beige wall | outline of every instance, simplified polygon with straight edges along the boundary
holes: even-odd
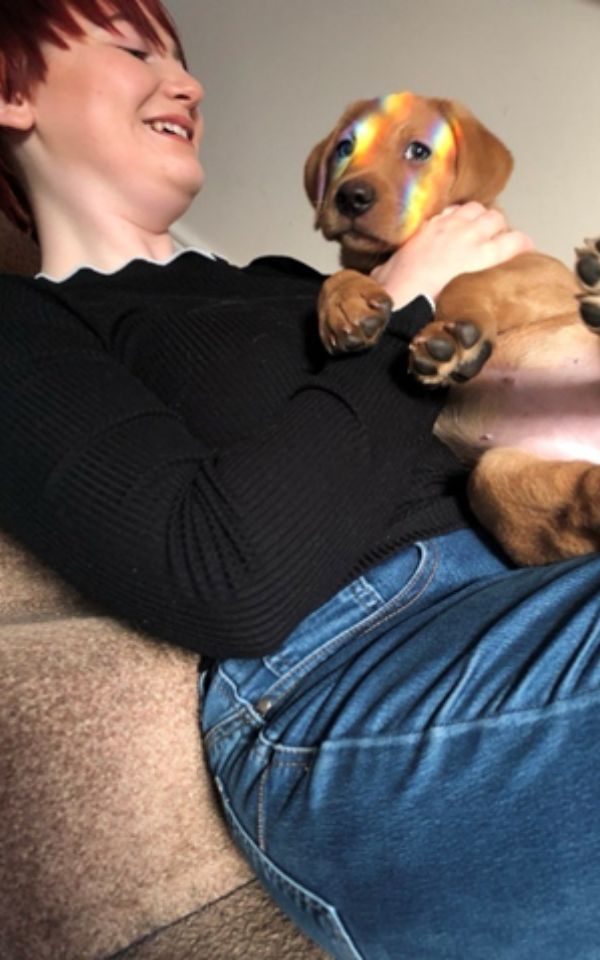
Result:
[[[206,138],[202,154],[207,174],[206,187],[181,226],[184,237],[207,245],[238,263],[264,252],[290,253],[327,270],[335,266],[335,251],[313,232],[310,209],[302,191],[302,165],[309,148],[329,129],[344,106],[353,99],[405,89],[461,99],[505,141],[515,155],[517,169],[501,201],[512,222],[529,231],[541,248],[571,262],[571,250],[581,236],[600,232],[600,2],[596,0],[167,0],[182,32],[192,69],[205,83]]]

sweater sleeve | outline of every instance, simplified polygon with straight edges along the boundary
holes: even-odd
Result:
[[[106,353],[95,337],[66,310],[38,295],[17,279],[4,278],[0,311],[0,354],[4,371],[0,383],[0,459],[0,523],[39,557],[107,611],[164,640],[213,657],[262,655],[278,646],[300,619],[329,597],[332,583],[340,585],[373,538],[373,505],[380,513],[382,531],[390,511],[385,495],[400,461],[391,454],[390,412],[397,408],[399,393],[390,369],[399,345],[391,336],[381,351],[332,363],[294,389],[279,417],[256,436],[220,451],[209,447],[124,366]]]

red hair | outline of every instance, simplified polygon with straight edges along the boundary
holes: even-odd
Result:
[[[175,42],[180,56],[184,60],[181,44],[171,17],[159,0],[0,0],[0,95],[7,101],[13,100],[17,94],[28,96],[37,84],[44,81],[48,69],[41,50],[42,43],[48,42],[65,49],[69,46],[64,37],[80,38],[84,32],[74,13],[99,26],[117,32],[110,18],[119,13],[132,24],[141,37],[162,51],[165,47],[155,27],[155,23],[162,27]],[[20,230],[35,234],[31,209],[18,175],[0,138],[0,209]]]

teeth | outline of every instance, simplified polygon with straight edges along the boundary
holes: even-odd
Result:
[[[166,131],[167,132],[175,134],[183,138],[188,141],[191,140],[191,133],[183,127],[175,123],[159,121],[154,121],[149,124],[151,128],[157,132],[161,133]]]

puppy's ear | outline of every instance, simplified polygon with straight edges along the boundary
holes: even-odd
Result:
[[[311,203],[314,207],[318,206],[322,199],[325,191],[325,185],[327,162],[328,147],[331,135],[322,140],[313,147],[306,161],[304,168],[304,184],[305,190]]]
[[[318,143],[311,151],[306,161],[304,169],[304,182],[305,190],[312,205],[318,209],[324,197],[327,186],[327,179],[330,156],[338,141],[339,137],[348,126],[362,115],[374,109],[378,103],[377,99],[356,101],[348,107],[330,134]]]
[[[451,126],[457,147],[457,168],[455,182],[451,192],[449,203],[459,203],[475,200],[485,205],[491,205],[507,183],[513,168],[512,155],[500,140],[493,134],[463,105],[454,100],[435,100],[437,107]]]

